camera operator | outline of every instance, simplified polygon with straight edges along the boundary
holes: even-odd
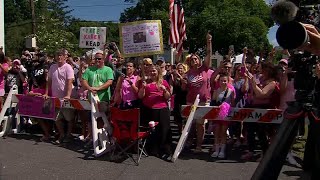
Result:
[[[314,25],[308,24],[302,24],[305,28],[309,37],[309,42],[300,47],[299,49],[310,52],[311,53],[315,55],[316,55],[320,56],[320,34]]]

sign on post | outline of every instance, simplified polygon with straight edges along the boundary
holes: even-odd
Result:
[[[19,115],[23,116],[34,117],[40,117],[44,119],[49,119],[54,120],[56,115],[55,112],[55,107],[54,100],[50,98],[45,100],[43,97],[39,97],[20,95],[16,95],[17,99],[18,99],[19,103],[18,102]]]
[[[80,30],[80,38],[79,47],[82,48],[96,48],[101,49],[103,48],[106,41],[106,27],[81,27]]]
[[[119,28],[120,30],[120,45],[123,56],[128,57],[141,56],[159,54],[163,54],[163,48],[162,29],[160,20],[147,20],[145,21],[139,21],[127,23],[122,23]]]

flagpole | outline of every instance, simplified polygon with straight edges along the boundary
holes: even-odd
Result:
[[[176,59],[174,57],[174,48],[170,46],[170,54],[171,64],[174,65],[172,64],[176,63]]]

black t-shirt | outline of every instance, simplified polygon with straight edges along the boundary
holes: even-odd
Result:
[[[47,64],[37,64],[39,65],[35,66],[33,71],[32,72],[32,83],[33,87],[37,88],[38,87],[45,87],[46,83],[46,73],[48,72],[48,68]]]
[[[15,85],[19,86],[18,87],[18,94],[23,94],[23,82],[19,74],[20,73],[16,71],[11,69],[8,73],[6,77],[5,92],[8,93],[9,93],[10,89]],[[24,78],[25,76],[26,78],[27,74],[22,72],[21,73]]]
[[[115,90],[118,79],[122,74],[121,70],[120,70],[116,68],[115,68],[114,64],[108,61],[105,61],[105,66],[107,66],[111,68],[113,70],[114,78],[112,85],[110,87],[111,93],[111,97],[114,93],[114,89]]]

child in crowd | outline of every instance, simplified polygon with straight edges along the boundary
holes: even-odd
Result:
[[[230,106],[234,106],[235,97],[235,93],[234,88],[229,88],[228,85],[229,81],[229,77],[227,74],[223,73],[219,75],[219,87],[215,92],[214,90],[213,99],[211,105],[215,106],[219,105],[220,106],[220,110],[219,117],[221,118],[225,118],[228,113]],[[225,157],[225,151],[227,136],[228,121],[223,121],[223,119],[220,120],[215,122],[216,123],[215,128],[215,151],[211,156],[215,158],[220,158],[224,159]],[[221,112],[224,111],[226,112]]]

